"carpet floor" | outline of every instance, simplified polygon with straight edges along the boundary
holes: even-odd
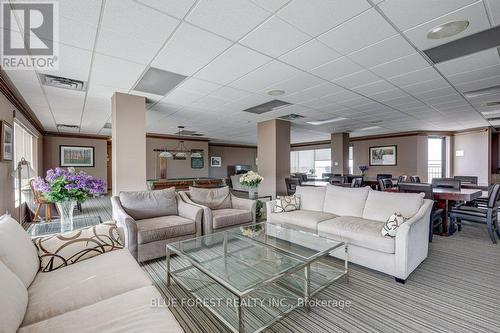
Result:
[[[351,265],[349,284],[341,279],[319,293],[315,297],[322,300],[334,300],[348,302],[348,307],[314,307],[308,312],[300,308],[293,311],[286,317],[269,328],[264,332],[433,332],[500,332],[500,244],[492,245],[484,225],[465,225],[462,231],[450,237],[435,236],[433,242],[429,244],[429,256],[412,274],[404,285],[395,282],[393,277],[355,265]],[[230,332],[227,328],[206,309],[199,306],[170,306],[171,310],[186,332]],[[166,265],[165,258],[146,262],[140,266],[147,272],[166,299],[182,300],[191,297],[182,288],[174,283],[168,288],[165,283]],[[109,198],[103,197],[89,200],[83,207],[83,214],[100,215],[103,220],[111,219],[111,210]],[[176,257],[172,257],[172,269],[182,267],[186,263]]]

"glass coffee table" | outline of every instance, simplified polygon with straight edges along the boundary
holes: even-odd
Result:
[[[348,259],[347,246],[344,242],[329,239],[283,224],[273,224],[264,222],[249,226],[236,228],[187,240],[171,243],[166,246],[167,264],[167,286],[172,280],[191,293],[197,304],[205,306],[234,332],[259,332],[285,316],[294,309],[300,306],[308,307],[313,303],[311,297],[342,277],[348,278]],[[171,270],[170,255],[176,253],[187,265],[179,269]],[[344,251],[344,261],[339,263],[327,256],[337,251]]]
[[[30,235],[33,238],[61,233],[61,221],[58,219],[54,219],[49,222],[42,222],[34,223],[29,226],[27,230]],[[99,216],[92,216],[78,217],[78,216],[73,218],[73,230],[77,230],[92,226],[98,225],[103,222]]]

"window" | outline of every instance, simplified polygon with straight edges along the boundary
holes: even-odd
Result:
[[[438,178],[443,177],[444,171],[443,152],[445,151],[443,148],[444,138],[429,137],[428,140],[428,181],[431,182],[433,178]]]
[[[38,139],[17,122],[14,122],[14,168],[16,168],[19,161],[23,158],[29,162],[32,169],[37,170],[37,153],[36,148]],[[16,207],[19,206],[19,184],[17,179],[15,179],[15,197]],[[23,179],[21,182],[21,187],[23,188],[29,185],[29,179]],[[23,197],[22,203],[25,201]],[[34,178],[37,175],[33,175]]]
[[[291,173],[295,173],[297,172],[311,174],[314,169],[314,175],[320,176],[324,173],[331,173],[331,149],[316,149],[314,150],[292,151],[291,154]]]
[[[352,175],[354,174],[353,170],[354,168],[353,151],[353,146],[349,146],[349,174]]]

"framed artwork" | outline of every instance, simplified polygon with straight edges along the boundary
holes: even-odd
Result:
[[[14,140],[14,136],[13,127],[8,123],[4,121],[0,121],[1,125],[0,130],[0,144],[1,148],[0,155],[0,159],[4,161],[12,161],[13,159]]]
[[[60,167],[95,167],[94,157],[95,159],[95,147],[91,146],[73,146],[59,145],[59,151]]]
[[[391,145],[389,146],[378,146],[369,148],[369,162],[370,166],[397,166],[397,145]]]
[[[221,157],[212,156],[211,159],[211,167],[221,167]]]
[[[201,150],[193,149],[192,152],[195,153],[201,153],[202,155],[202,157],[191,157],[191,168],[194,169],[203,169],[204,167],[204,163],[203,150]]]

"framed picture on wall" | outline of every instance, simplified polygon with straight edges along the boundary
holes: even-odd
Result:
[[[391,145],[389,146],[378,146],[369,148],[369,162],[370,166],[397,166],[397,145]]]
[[[211,167],[221,167],[222,162],[221,161],[221,157],[212,156],[211,159]]]
[[[1,148],[0,155],[0,160],[7,161],[13,161],[14,138],[13,127],[8,123],[4,121],[0,121],[0,144]]]
[[[203,150],[195,149],[194,149],[190,152],[195,153],[200,153],[201,155],[201,157],[195,157],[191,156],[191,168],[194,169],[203,169],[204,167],[204,163]]]
[[[59,145],[59,151],[60,167],[95,167],[94,157],[95,159],[95,147],[91,146],[75,146]]]

